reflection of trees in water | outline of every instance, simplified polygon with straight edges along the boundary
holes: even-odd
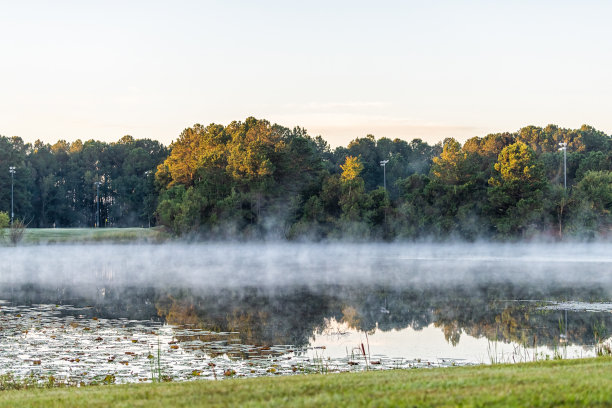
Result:
[[[10,301],[16,305],[27,306],[39,304],[71,305],[77,308],[85,308],[77,313],[89,317],[113,319],[121,318],[139,320],[158,320],[154,306],[154,301],[156,297],[156,292],[153,288],[101,286],[91,287],[75,287],[67,285],[59,285],[55,287],[43,286],[30,283],[0,287],[0,299]]]
[[[610,294],[600,287],[576,287],[572,288],[551,286],[541,288],[510,283],[496,284],[486,284],[447,288],[440,286],[412,288],[375,288],[365,293],[349,293],[343,300],[355,309],[352,327],[361,330],[370,331],[377,327],[384,331],[395,329],[399,330],[409,327],[419,330],[433,323],[442,330],[447,341],[454,345],[458,345],[462,332],[474,337],[484,337],[492,341],[513,341],[526,346],[559,345],[561,334],[565,335],[565,312],[558,310],[542,310],[547,301],[574,300],[599,302],[610,299]],[[570,344],[593,344],[595,335],[593,329],[598,326],[612,327],[612,317],[611,313],[569,312],[568,316],[567,339]],[[380,313],[381,303],[389,313]]]
[[[188,325],[198,329],[221,332],[238,332],[242,344],[264,345],[289,344],[300,346],[307,345],[309,338],[314,331],[322,329],[326,317],[330,316],[330,311],[340,310],[341,306],[336,297],[320,292],[315,292],[302,288],[286,291],[265,292],[254,288],[234,290],[225,289],[212,293],[190,292],[183,291],[176,293],[170,291],[159,295],[156,302],[157,313],[170,324],[181,326]]]
[[[430,286],[415,288],[344,286],[305,287],[268,291],[254,289],[226,290],[213,294],[183,294],[182,298],[168,293],[157,301],[158,313],[172,324],[194,324],[207,330],[239,332],[243,344],[283,344],[306,345],[313,332],[322,332],[331,318],[345,323],[352,329],[369,332],[377,329],[384,331],[412,328],[418,330],[433,324],[442,330],[447,341],[454,345],[458,345],[462,333],[495,341],[512,341],[528,346],[559,345],[560,334],[565,334],[563,311],[540,309],[545,300],[576,299],[587,301],[601,301],[610,297],[600,288],[574,288],[561,290],[557,288],[535,289],[529,286],[506,283],[498,286],[487,285],[447,288]],[[592,344],[594,340],[593,327],[600,325],[612,327],[612,315],[599,313],[571,312],[567,333],[569,344]]]
[[[560,300],[605,301],[611,298],[607,290],[596,287],[537,287],[510,283],[445,287],[441,285],[407,287],[395,286],[350,286],[328,285],[275,288],[247,288],[214,290],[99,287],[95,288],[74,288],[68,287],[42,288],[32,284],[0,289],[0,298],[24,305],[39,303],[68,304],[92,307],[83,313],[103,318],[160,319],[174,325],[197,328],[213,332],[237,332],[240,343],[264,346],[283,344],[299,346],[307,345],[312,334],[324,330],[331,318],[345,323],[355,330],[370,332],[376,329],[384,331],[412,328],[418,330],[433,324],[441,329],[447,341],[455,345],[459,343],[463,333],[476,337],[484,337],[493,341],[513,341],[526,346],[558,345],[565,330],[564,312],[557,310],[542,310],[543,301]],[[600,332],[612,326],[612,313],[570,312],[567,332],[569,344],[592,344],[595,338],[594,327]]]
[[[566,332],[565,312],[561,310],[548,310],[542,309],[546,301],[565,300],[569,299],[595,302],[609,299],[610,295],[600,288],[558,288],[542,289],[524,285],[508,284],[494,288],[486,286],[457,291],[456,295],[444,300],[439,299],[434,302],[439,305],[435,310],[435,326],[443,329],[447,341],[457,345],[462,331],[473,337],[484,337],[493,341],[515,342],[525,346],[558,346]],[[579,312],[568,312],[567,339],[568,343],[582,345],[595,343],[593,328],[597,326],[612,327],[612,315],[605,313]]]

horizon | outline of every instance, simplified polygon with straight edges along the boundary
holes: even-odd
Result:
[[[30,141],[86,140],[115,141],[125,135],[156,140],[167,146],[194,123],[226,123],[252,116],[288,127],[301,126],[313,136],[320,135],[335,148],[372,133],[377,138],[421,139],[433,145],[449,136],[463,142],[471,137],[516,130],[528,125],[543,127],[551,123],[574,130],[585,123],[611,135],[612,120],[607,113],[607,102],[612,86],[612,56],[605,52],[607,38],[612,37],[612,29],[605,19],[612,10],[612,4],[596,0],[579,3],[542,1],[492,5],[482,1],[424,3],[391,1],[375,6],[362,2],[290,4],[271,0],[255,5],[244,2],[225,3],[185,0],[168,6],[162,2],[109,2],[99,5],[65,0],[51,5],[41,1],[7,4],[0,19],[1,48],[4,62],[0,68],[4,81],[0,103],[0,134]]]
[[[528,127],[538,127],[543,129],[549,126],[556,126],[561,129],[579,130],[583,126],[590,126],[598,131],[604,132],[608,137],[612,138],[612,134],[609,134],[586,123],[574,128],[568,128],[552,123],[543,126],[533,125],[527,125],[515,130],[501,130],[497,132],[471,136],[462,139],[457,137],[449,136],[439,140],[426,140],[418,137],[410,138],[399,137],[395,138],[387,138],[391,140],[398,139],[410,142],[417,139],[420,139],[432,146],[439,144],[443,144],[446,138],[452,138],[458,141],[462,145],[469,139],[473,137],[477,137],[481,139],[491,134],[511,133],[512,134],[518,133],[522,129]],[[176,139],[172,139],[168,144],[152,138],[139,138],[128,134],[120,136],[115,139],[109,138],[100,139],[84,138],[80,138],[72,140],[62,139],[51,141],[44,141],[40,139],[31,140],[25,139],[18,135],[6,135],[0,134],[0,137],[19,137],[26,144],[34,145],[37,141],[41,141],[52,146],[56,143],[63,141],[71,144],[77,141],[84,143],[91,140],[106,143],[114,143],[118,142],[125,137],[131,137],[136,140],[148,139],[158,141],[164,146],[169,147],[177,140],[182,131],[178,134]],[[329,145],[332,150],[341,147],[347,147],[352,141],[370,136],[374,136],[377,141],[387,136],[377,136],[367,131],[363,136],[358,136],[349,140],[344,144],[333,144],[323,135],[315,135],[309,132],[305,129],[310,137],[314,137],[321,136]],[[227,127],[231,122],[223,124],[213,122],[209,124],[194,123],[189,128],[199,124],[205,126],[216,124]],[[302,127],[299,125],[287,126],[283,124],[270,122],[273,125],[278,125],[290,129],[297,127]],[[254,118],[258,120],[268,120],[264,118]],[[246,118],[243,120],[235,120],[243,123]]]

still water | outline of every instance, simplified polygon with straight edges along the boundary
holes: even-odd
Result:
[[[608,244],[559,245],[423,244],[213,244],[39,246],[0,249],[0,258],[9,260],[0,271],[0,373],[46,381],[49,377],[72,384],[115,383],[160,380],[219,379],[233,377],[446,366],[586,357],[609,351],[612,303],[611,248]]]

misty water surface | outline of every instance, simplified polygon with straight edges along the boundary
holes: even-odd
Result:
[[[125,245],[73,245],[6,247],[0,248],[0,257],[7,260],[0,279],[20,283],[83,285],[85,290],[91,285],[99,284],[148,286],[225,287],[274,287],[295,285],[338,284],[371,284],[416,285],[445,283],[467,285],[481,282],[502,281],[522,282],[529,280],[541,284],[556,282],[565,284],[591,282],[608,285],[612,282],[608,269],[612,263],[611,246],[607,244],[443,244],[224,244],[207,244]]]
[[[110,372],[120,381],[151,380],[150,357],[160,350],[165,372],[179,380],[194,377],[221,378],[228,369],[236,375],[276,375],[325,370],[336,371],[520,361],[561,357],[570,358],[594,355],[596,343],[607,342],[612,307],[609,244],[554,244],[511,245],[493,244],[276,244],[215,243],[209,244],[131,245],[67,245],[0,248],[1,257],[11,260],[0,273],[0,343],[0,369],[26,375],[32,371],[91,381]],[[359,352],[362,344],[369,347],[366,358]]]

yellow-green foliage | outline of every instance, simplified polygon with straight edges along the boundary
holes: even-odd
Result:
[[[527,145],[521,142],[517,142],[504,148],[499,155],[498,160],[494,167],[499,174],[503,182],[510,182],[515,181],[531,183],[540,181],[543,176],[542,165],[537,160],[535,152]],[[493,185],[499,184],[493,177],[489,183]]]
[[[461,145],[454,139],[450,138],[445,141],[442,153],[437,157],[433,158],[432,174],[442,181],[448,184],[456,184],[463,180],[461,179],[467,176],[463,170],[464,165],[463,165],[467,157],[467,153],[461,150]]]
[[[0,228],[6,228],[9,226],[10,222],[10,218],[7,212],[4,212],[0,211]]]
[[[347,156],[343,165],[340,165],[342,172],[341,179],[344,181],[351,181],[356,179],[360,174],[363,169],[363,165],[358,157],[351,156]]]

